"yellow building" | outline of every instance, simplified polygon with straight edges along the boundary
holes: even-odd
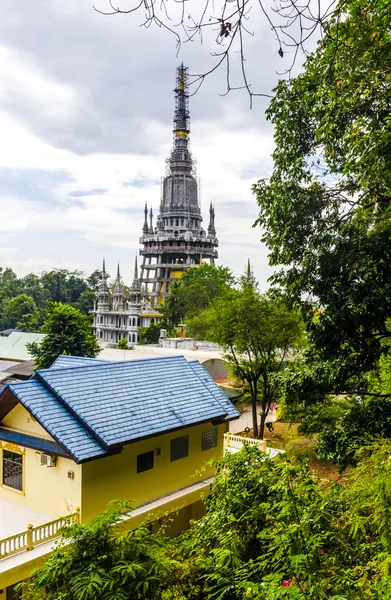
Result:
[[[141,522],[148,521],[157,529],[163,516],[172,515],[171,534],[174,535],[187,527],[189,520],[202,514],[202,495],[208,492],[213,474],[213,467],[202,468],[209,459],[222,454],[227,421],[239,417],[238,412],[198,361],[188,362],[181,356],[118,362],[60,356],[50,369],[37,371],[30,380],[7,385],[0,396],[0,600],[12,598],[10,587],[22,580],[50,553],[59,529],[68,515],[85,523],[106,508],[111,499],[134,500],[134,510],[123,518],[128,527],[137,527]]]

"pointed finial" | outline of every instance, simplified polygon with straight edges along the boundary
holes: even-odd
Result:
[[[134,275],[134,279],[137,280],[138,278],[138,269],[137,254],[135,257]]]
[[[251,274],[251,267],[250,260],[248,257],[247,272],[247,273],[248,278]]]
[[[150,232],[153,233],[153,215],[152,206],[150,209],[150,214],[149,212],[150,218]]]
[[[105,258],[103,258],[103,260],[102,273],[105,274]]]
[[[145,203],[144,214],[145,215],[144,220],[143,228],[142,230],[144,234],[147,234],[148,232],[148,212],[147,203]]]
[[[117,272],[117,279],[120,280],[120,265],[118,261]]]

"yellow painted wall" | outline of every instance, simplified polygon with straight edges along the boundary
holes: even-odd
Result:
[[[2,426],[9,428],[15,429],[18,431],[46,439],[52,440],[53,439],[46,431],[22,405],[18,404],[2,421]]]
[[[48,515],[53,519],[74,512],[76,507],[81,504],[81,467],[69,459],[58,457],[55,467],[40,466],[40,453],[31,449],[0,442],[0,455],[2,452],[1,447],[14,452],[19,452],[23,454],[23,492],[14,489],[0,484],[0,497]],[[74,472],[74,479],[69,479],[67,475],[70,470]],[[2,480],[2,459],[0,465],[0,483]]]
[[[201,451],[201,431],[210,428],[211,424],[207,423],[131,444],[125,446],[121,454],[111,456],[82,465],[82,492],[81,517],[83,522],[88,522],[93,516],[107,508],[107,504],[113,499],[135,500],[135,506],[144,504],[191,485],[212,475],[214,471],[211,467],[196,475],[206,462],[214,456],[221,456],[223,452],[223,437],[225,425],[217,425],[218,435],[218,447],[205,451]],[[170,439],[189,434],[189,456],[170,463]],[[137,473],[137,455],[160,448],[160,455],[154,455],[154,468],[141,473]]]
[[[1,484],[2,480],[2,460],[0,460],[0,497],[38,511],[54,518],[67,515],[69,511],[74,512],[75,506],[80,506],[81,500],[81,468],[73,460],[57,457],[56,467],[40,466],[40,453],[35,450],[0,441],[0,456],[2,452],[2,448],[23,454],[23,493]],[[17,405],[2,421],[3,426],[32,435],[46,439],[53,439],[31,416],[22,405]],[[74,471],[74,480],[68,478],[68,471]]]

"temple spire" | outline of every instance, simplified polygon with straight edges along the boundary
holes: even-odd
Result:
[[[177,69],[177,75],[175,93],[174,129],[174,148],[187,148],[188,144],[188,136],[190,132],[190,122],[188,84],[188,68],[183,65],[183,62]]]
[[[113,310],[122,311],[124,307],[124,300],[123,287],[121,281],[120,270],[120,266],[118,261],[117,271],[117,275],[114,287],[113,296]]]
[[[149,233],[153,234],[153,211],[151,206],[149,216],[150,218],[150,222]]]
[[[208,235],[212,237],[215,237],[216,235],[216,231],[214,222],[215,218],[215,212],[212,203],[210,203],[210,207],[209,211],[210,215],[208,230]]]
[[[139,278],[138,267],[137,254],[135,257],[134,276],[132,285],[132,289],[135,290],[139,290],[140,288],[140,283]]]
[[[142,230],[144,234],[148,234],[148,212],[147,203],[145,203],[144,214],[144,221],[143,228]]]
[[[109,292],[107,282],[108,276],[106,272],[105,259],[103,257],[102,272],[101,281],[98,288],[97,297],[97,303],[98,309],[103,310],[109,310]]]

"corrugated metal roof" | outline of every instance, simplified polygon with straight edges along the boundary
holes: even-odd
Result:
[[[0,372],[2,371],[6,371],[11,368],[19,364],[18,362],[5,360],[0,360]]]
[[[45,337],[44,334],[36,333],[13,332],[7,337],[0,336],[0,358],[4,359],[21,361],[24,360],[29,360],[33,357],[28,352],[26,348],[26,343],[39,342]]]

